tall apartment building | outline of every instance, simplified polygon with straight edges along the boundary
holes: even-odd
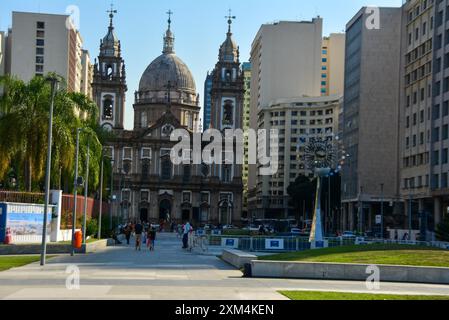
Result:
[[[28,81],[37,75],[44,75],[50,72],[55,72],[66,79],[68,91],[81,92],[82,64],[83,56],[82,47],[83,41],[80,34],[76,29],[67,15],[46,14],[21,12],[12,12],[12,27],[9,32],[10,44],[9,50],[11,58],[11,64],[8,71],[11,75],[15,76],[24,81]]]
[[[205,131],[209,129],[210,128],[211,120],[211,106],[212,102],[211,98],[212,80],[212,76],[213,75],[208,72],[205,82],[204,87],[204,95],[203,116],[203,130]]]
[[[316,97],[320,96],[322,33],[322,19],[318,17],[308,21],[282,21],[277,23],[262,25],[252,44],[251,55],[251,68],[250,119],[250,128],[259,129],[258,116],[262,110],[268,108],[275,99],[293,99],[304,96]],[[248,187],[249,191],[256,188],[258,170],[256,165],[249,165]],[[251,202],[258,201],[252,198]]]
[[[5,74],[6,62],[6,41],[5,32],[1,31],[0,32],[0,76],[2,76]]]
[[[88,50],[82,50],[82,54],[81,63],[82,67],[80,88],[80,92],[92,99],[92,93],[93,71],[93,66],[91,63],[90,56]]]
[[[342,186],[343,216],[341,229],[375,230],[376,225],[375,216],[381,212],[380,208],[381,198],[385,200],[385,212],[390,213],[397,198],[398,176],[399,95],[400,81],[399,71],[400,63],[401,37],[401,8],[379,8],[380,28],[368,28],[367,19],[372,18],[366,8],[362,8],[350,21],[346,27],[345,78],[343,121],[343,143],[348,155],[342,174]]]
[[[447,162],[447,150],[438,143],[448,139],[447,135],[448,126],[444,127],[442,120],[444,119],[443,101],[434,104],[432,90],[433,74],[438,74],[437,70],[432,71],[432,65],[434,57],[434,24],[441,26],[443,22],[442,18],[434,22],[435,8],[434,1],[411,0],[406,2],[402,9],[402,49],[400,105],[400,182],[399,191],[400,197],[404,202],[404,228],[408,228],[409,221],[408,214],[412,208],[412,227],[418,230],[418,212],[431,211],[434,205],[432,195],[433,183],[440,181],[444,174],[433,180],[433,172],[438,175],[442,165]],[[439,42],[435,42],[437,50],[441,49],[442,44],[441,37]],[[447,186],[447,173],[445,181],[441,180],[442,186]],[[441,70],[441,59],[435,67]],[[441,128],[443,135],[439,136]],[[442,161],[438,160],[442,156]]]
[[[250,109],[251,87],[251,63],[247,62],[242,63],[242,69],[244,85],[243,113],[243,129],[246,133],[250,128]],[[243,191],[243,211],[246,216],[248,212],[248,156],[248,142],[249,141],[245,140],[244,149],[244,162],[242,170],[242,179],[244,188]]]
[[[271,176],[258,176],[255,203],[251,203],[252,214],[259,218],[283,219],[296,216],[294,209],[289,206],[289,198],[287,190],[290,184],[294,182],[300,174],[307,176],[314,175],[306,167],[304,161],[304,154],[305,144],[311,139],[318,137],[325,137],[333,141],[338,131],[338,118],[342,99],[341,95],[322,97],[303,97],[275,100],[266,108],[262,110],[259,116],[259,126],[268,130],[274,129],[279,131],[279,147],[278,172]]]
[[[333,33],[326,37],[323,38],[322,51],[321,80],[321,96],[338,95],[343,94],[344,88],[344,74],[345,40],[345,33]]]

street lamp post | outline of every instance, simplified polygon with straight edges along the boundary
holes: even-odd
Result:
[[[110,229],[112,232],[113,228],[113,201],[114,203],[113,194],[113,181],[114,165],[114,161],[115,160],[111,159],[111,175],[110,180],[111,178],[110,185],[111,185],[110,190],[110,205],[109,209],[110,219]]]
[[[86,244],[86,234],[87,214],[87,199],[88,195],[89,177],[89,172],[90,152],[90,142],[88,138],[87,158],[86,161],[86,175],[85,182],[84,201],[83,224],[83,244]]]
[[[411,235],[412,229],[412,193],[410,189],[409,200],[409,231],[408,240],[410,240],[412,239]]]
[[[76,148],[75,170],[74,185],[74,207],[72,217],[72,243],[71,256],[74,256],[75,252],[75,234],[76,225],[77,203],[77,196],[79,184],[78,177],[79,152],[79,146],[80,134],[83,129],[79,128],[77,129]]]
[[[100,196],[99,209],[99,214],[98,233],[98,239],[101,239],[101,233],[102,219],[103,199],[103,183],[104,163],[104,151],[102,148],[101,160],[100,187],[100,193],[99,198]]]
[[[45,187],[45,198],[44,211],[43,224],[42,241],[41,260],[40,262],[41,266],[44,266],[46,261],[46,248],[47,226],[47,216],[50,193],[51,158],[52,154],[52,136],[53,118],[54,102],[57,88],[58,80],[55,76],[52,76],[47,79],[51,84],[51,99],[49,119],[48,135],[47,156],[46,170]]]
[[[384,185],[382,182],[381,187],[381,238],[384,239]]]

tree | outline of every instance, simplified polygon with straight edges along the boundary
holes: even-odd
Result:
[[[14,167],[18,176],[19,188],[27,191],[38,190],[42,191],[47,147],[49,107],[51,96],[50,84],[42,77],[36,77],[27,83],[12,77],[0,77],[0,84],[4,89],[4,93],[0,98],[0,162],[0,181],[4,180],[10,168]],[[76,128],[85,128],[80,143],[80,176],[86,171],[85,162],[87,155],[87,139],[90,138],[90,154],[91,190],[95,189],[98,184],[98,177],[101,154],[101,138],[105,135],[97,123],[97,105],[83,94],[67,92],[62,80],[60,88],[57,92],[55,98],[53,124],[53,145],[51,174],[53,187],[61,187],[61,183],[66,185],[66,191],[70,191],[74,175],[74,165],[76,142]]]
[[[447,214],[446,216],[441,223],[437,226],[436,231],[436,236],[438,240],[442,241],[449,242],[449,217]]]
[[[306,212],[312,212],[314,204],[316,189],[316,180],[312,180],[307,177],[303,175],[299,175],[295,181],[295,182],[290,185],[287,190],[291,200],[291,203],[298,212],[303,212],[305,206]]]

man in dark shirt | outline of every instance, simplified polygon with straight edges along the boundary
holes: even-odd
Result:
[[[140,221],[135,225],[136,243],[136,252],[137,250],[141,251],[141,243],[143,230],[143,226]]]

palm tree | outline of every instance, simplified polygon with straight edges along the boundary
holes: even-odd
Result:
[[[44,176],[47,145],[49,107],[51,91],[50,86],[43,77],[36,77],[27,83],[12,77],[0,77],[0,85],[4,87],[4,94],[0,98],[0,161],[0,181],[4,179],[11,166],[18,168],[19,187],[28,191],[35,189],[43,189],[40,185]],[[101,154],[101,144],[98,137],[103,135],[102,131],[97,124],[97,105],[81,93],[68,93],[62,84],[55,97],[53,128],[53,146],[51,175],[53,180],[51,185],[60,187],[62,180],[68,189],[74,176],[73,169],[77,128],[84,128],[90,139],[90,154],[91,160],[90,171],[95,178],[92,182],[92,188],[96,187],[98,180],[99,165]],[[80,155],[80,173],[85,172],[84,160],[87,155],[87,137],[85,133],[81,142]]]

